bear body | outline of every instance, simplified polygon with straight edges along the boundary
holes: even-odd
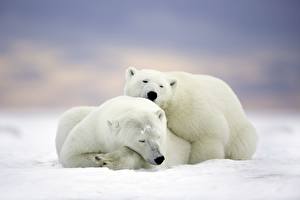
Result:
[[[162,72],[153,70],[128,68],[126,74],[125,95],[137,97],[142,97],[151,100],[158,105],[165,111],[168,122],[168,127],[173,133],[191,143],[191,151],[189,163],[198,163],[205,160],[226,158],[239,160],[250,159],[254,153],[256,149],[257,136],[254,128],[247,118],[241,105],[237,97],[229,86],[221,80],[207,75],[198,75],[182,72]]]
[[[64,167],[108,167],[112,169],[130,169],[147,168],[159,165],[167,167],[180,164],[184,164],[188,162],[190,150],[190,144],[184,140],[172,134],[166,127],[166,120],[164,111],[152,102],[143,98],[136,98],[124,96],[120,96],[107,101],[99,107],[75,107],[65,112],[60,119],[57,131],[56,140],[56,148],[59,160]]]

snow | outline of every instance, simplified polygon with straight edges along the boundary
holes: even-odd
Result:
[[[257,129],[260,140],[258,148],[253,160],[245,161],[221,160],[211,160],[195,165],[185,165],[163,170],[127,170],[113,171],[106,168],[85,168],[69,169],[63,168],[58,164],[55,149],[54,141],[58,115],[54,113],[17,113],[1,112],[0,117],[0,199],[202,199],[300,199],[300,114],[276,113],[252,113],[250,117]]]

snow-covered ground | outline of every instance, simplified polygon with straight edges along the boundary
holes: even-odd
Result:
[[[57,123],[58,115],[54,114],[2,113],[0,117],[0,199],[128,199],[252,199],[300,199],[300,114],[283,114],[277,113],[263,114],[251,114],[250,117],[257,129],[260,139],[259,147],[252,161],[214,160],[207,161],[200,164],[179,166],[165,170],[154,170],[150,171],[142,170],[127,170],[113,171],[106,168],[87,168],[67,169],[61,168],[57,161],[54,145],[55,131]]]

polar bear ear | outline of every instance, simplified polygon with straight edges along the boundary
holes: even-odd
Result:
[[[157,110],[155,113],[158,117],[161,121],[162,120],[164,116],[164,111],[161,110]]]
[[[169,81],[171,87],[174,88],[175,88],[177,84],[177,80],[173,78],[170,78]]]
[[[111,131],[115,133],[118,133],[120,128],[120,125],[118,121],[116,120],[107,120],[107,124]]]
[[[136,74],[137,70],[137,69],[133,67],[129,67],[128,69],[127,67],[126,74],[126,80],[129,80]]]

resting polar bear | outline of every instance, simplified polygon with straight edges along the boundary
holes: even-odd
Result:
[[[166,159],[163,165],[167,167],[180,164],[184,164],[188,162],[190,150],[190,144],[167,131],[166,124],[166,120],[164,111],[151,101],[143,98],[136,98],[124,96],[120,96],[107,101],[99,107],[76,107],[65,112],[60,119],[57,131],[56,140],[56,148],[59,160],[64,167],[100,167],[105,166],[114,169],[127,169],[148,168],[154,165],[160,165]]]
[[[183,72],[163,72],[145,69],[141,70],[131,67],[129,67],[126,72],[125,95],[150,99],[162,108],[165,112],[168,122],[168,127],[173,133],[191,143],[191,151],[189,163],[197,163],[205,160],[227,158],[240,160],[241,159],[250,159],[255,151],[257,138],[256,133],[254,128],[248,120],[237,97],[228,85],[219,79],[205,75],[195,75]]]

